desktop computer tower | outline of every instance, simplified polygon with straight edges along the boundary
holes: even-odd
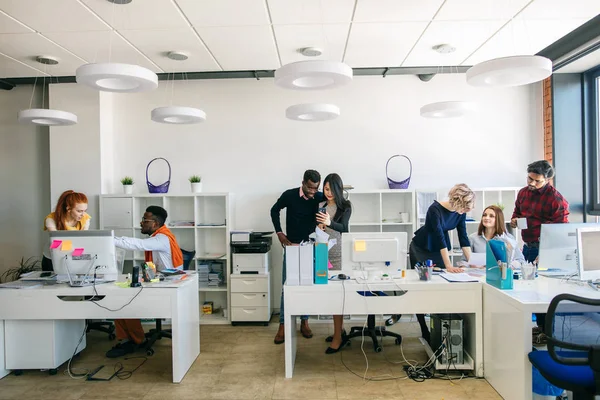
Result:
[[[463,318],[457,314],[430,314],[430,320],[431,348],[434,353],[439,354],[438,359],[442,364],[461,364],[464,362],[463,351],[464,338],[463,333]],[[440,347],[442,346],[446,347],[443,353]]]

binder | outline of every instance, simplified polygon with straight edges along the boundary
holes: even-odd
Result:
[[[316,243],[315,246],[314,281],[315,284],[328,284],[328,243]]]
[[[486,246],[486,283],[503,290],[508,290],[513,289],[513,274],[512,269],[508,268],[509,263],[508,261],[508,254],[506,244],[502,241],[493,239],[495,240],[489,240]],[[502,278],[502,272],[498,265],[498,260],[507,264],[507,271],[504,278]]]
[[[300,256],[300,246],[285,246],[286,268],[286,284],[290,286],[298,286],[300,283],[300,274],[299,270]]]
[[[314,246],[311,242],[311,244],[304,244],[299,246],[300,256],[299,255],[300,265],[300,285],[307,286],[313,285],[314,259]]]

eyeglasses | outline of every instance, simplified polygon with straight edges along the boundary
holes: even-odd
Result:
[[[156,221],[152,219],[143,219],[142,218],[141,223],[154,222]]]

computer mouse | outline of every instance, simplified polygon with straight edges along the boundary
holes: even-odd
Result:
[[[338,279],[341,280],[345,280],[349,278],[344,274],[338,274]]]

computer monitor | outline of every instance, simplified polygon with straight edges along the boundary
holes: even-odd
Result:
[[[74,276],[82,277],[84,276],[93,277],[95,271],[98,279],[111,280],[116,280],[118,274],[116,256],[116,250],[114,242],[114,234],[112,230],[90,230],[86,231],[54,231],[50,232],[51,253],[54,271],[57,275],[57,280],[66,280]]]
[[[379,275],[386,274],[391,277],[400,276],[400,270],[406,269],[407,261],[407,232],[372,232],[368,233],[365,232],[361,233],[342,233],[342,271],[345,275],[357,278],[379,279]]]
[[[578,273],[577,256],[577,229],[587,227],[600,226],[599,224],[577,223],[542,224],[541,229],[539,249],[539,262],[540,273],[544,275],[569,275]]]
[[[600,280],[600,253],[598,250],[600,247],[600,226],[594,226],[592,227],[577,228],[577,245],[578,255],[579,277],[582,280]]]

